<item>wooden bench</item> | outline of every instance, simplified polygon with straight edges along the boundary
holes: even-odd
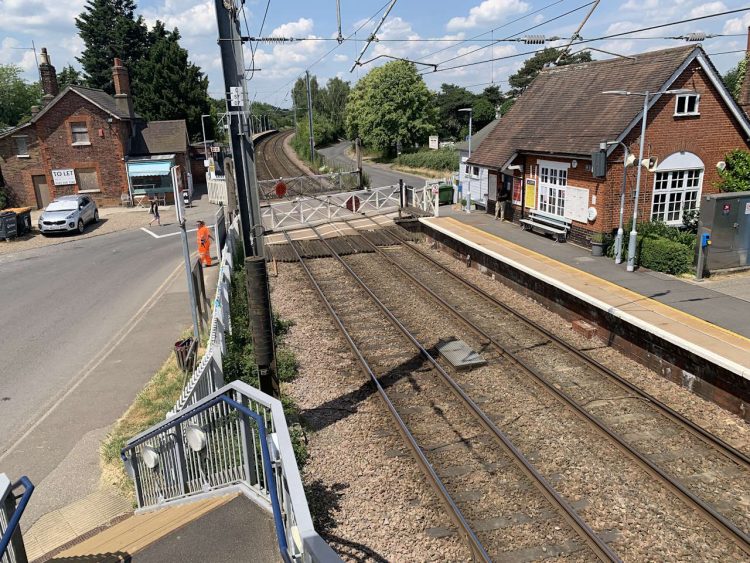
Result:
[[[546,233],[552,234],[556,241],[564,243],[572,225],[572,220],[567,218],[536,210],[530,210],[527,219],[521,219],[520,222],[523,229],[531,231],[536,228]]]

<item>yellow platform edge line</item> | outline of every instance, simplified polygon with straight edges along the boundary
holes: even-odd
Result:
[[[451,222],[461,227],[469,229],[489,238],[497,240],[502,244],[522,254],[530,255],[542,261],[552,262],[557,267],[580,276],[591,279],[603,285],[617,289],[631,296],[635,299],[653,304],[655,309],[665,309],[675,314],[712,330],[717,330],[740,340],[750,347],[750,339],[740,334],[665,304],[604,279],[534,251],[526,248],[469,224],[463,223],[451,217],[426,218],[426,222],[438,219]]]

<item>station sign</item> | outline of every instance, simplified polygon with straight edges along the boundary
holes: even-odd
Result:
[[[432,135],[434,136],[429,136],[429,148],[433,150],[437,150],[439,147],[439,137],[436,135]]]

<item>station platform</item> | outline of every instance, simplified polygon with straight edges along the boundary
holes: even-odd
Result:
[[[711,289],[705,285],[646,270],[627,272],[624,263],[618,266],[609,258],[593,258],[588,250],[569,243],[556,243],[552,239],[522,230],[517,224],[497,221],[490,215],[480,212],[468,213],[441,206],[439,218],[420,218],[421,231],[463,257],[470,255],[474,264],[502,275],[515,286],[542,296],[543,301],[568,318],[584,318],[598,325],[600,337],[631,354],[639,347],[638,359],[674,381],[750,420],[750,300]]]

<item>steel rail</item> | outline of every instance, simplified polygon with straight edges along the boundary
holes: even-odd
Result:
[[[628,381],[612,370],[587,354],[578,349],[529,318],[499,300],[471,282],[463,278],[440,263],[423,251],[410,244],[408,240],[396,233],[392,233],[404,246],[447,273],[462,284],[496,306],[501,308],[549,339],[559,347],[571,353],[598,372],[612,379],[625,390],[635,393],[641,398],[654,405],[662,415],[676,423],[682,425],[692,434],[734,462],[750,470],[750,457],[715,435],[695,423],[645,391]]]
[[[355,281],[365,290],[372,300],[388,318],[393,325],[410,341],[419,352],[435,369],[442,379],[470,411],[473,416],[488,430],[513,457],[517,464],[537,488],[559,512],[598,558],[603,561],[620,561],[619,557],[580,516],[570,504],[556,491],[542,474],[527,460],[525,456],[465,392],[413,335],[382,302],[320,234],[315,227],[310,227],[319,239],[327,248],[333,257],[341,263]]]
[[[729,520],[690,491],[680,482],[670,476],[658,466],[623,439],[605,423],[582,407],[565,392],[557,388],[537,370],[500,343],[495,338],[488,334],[400,265],[394,261],[368,239],[364,235],[362,238],[417,286],[437,301],[450,313],[472,330],[484,338],[504,355],[520,366],[555,397],[570,408],[580,417],[594,426],[601,433],[613,441],[625,453],[635,461],[648,473],[668,486],[687,506],[695,509],[721,533],[734,542],[746,553],[750,556],[750,537]]]
[[[297,249],[289,234],[285,231],[284,235],[311,283],[315,289],[322,302],[327,309],[337,327],[346,340],[362,368],[367,374],[377,390],[379,395],[392,417],[418,464],[448,510],[450,517],[459,529],[459,533],[463,536],[474,556],[480,560],[487,562],[491,561],[489,556],[459,508],[455,503],[447,489],[422,451],[416,440],[401,417],[367,361],[354,341]]]

